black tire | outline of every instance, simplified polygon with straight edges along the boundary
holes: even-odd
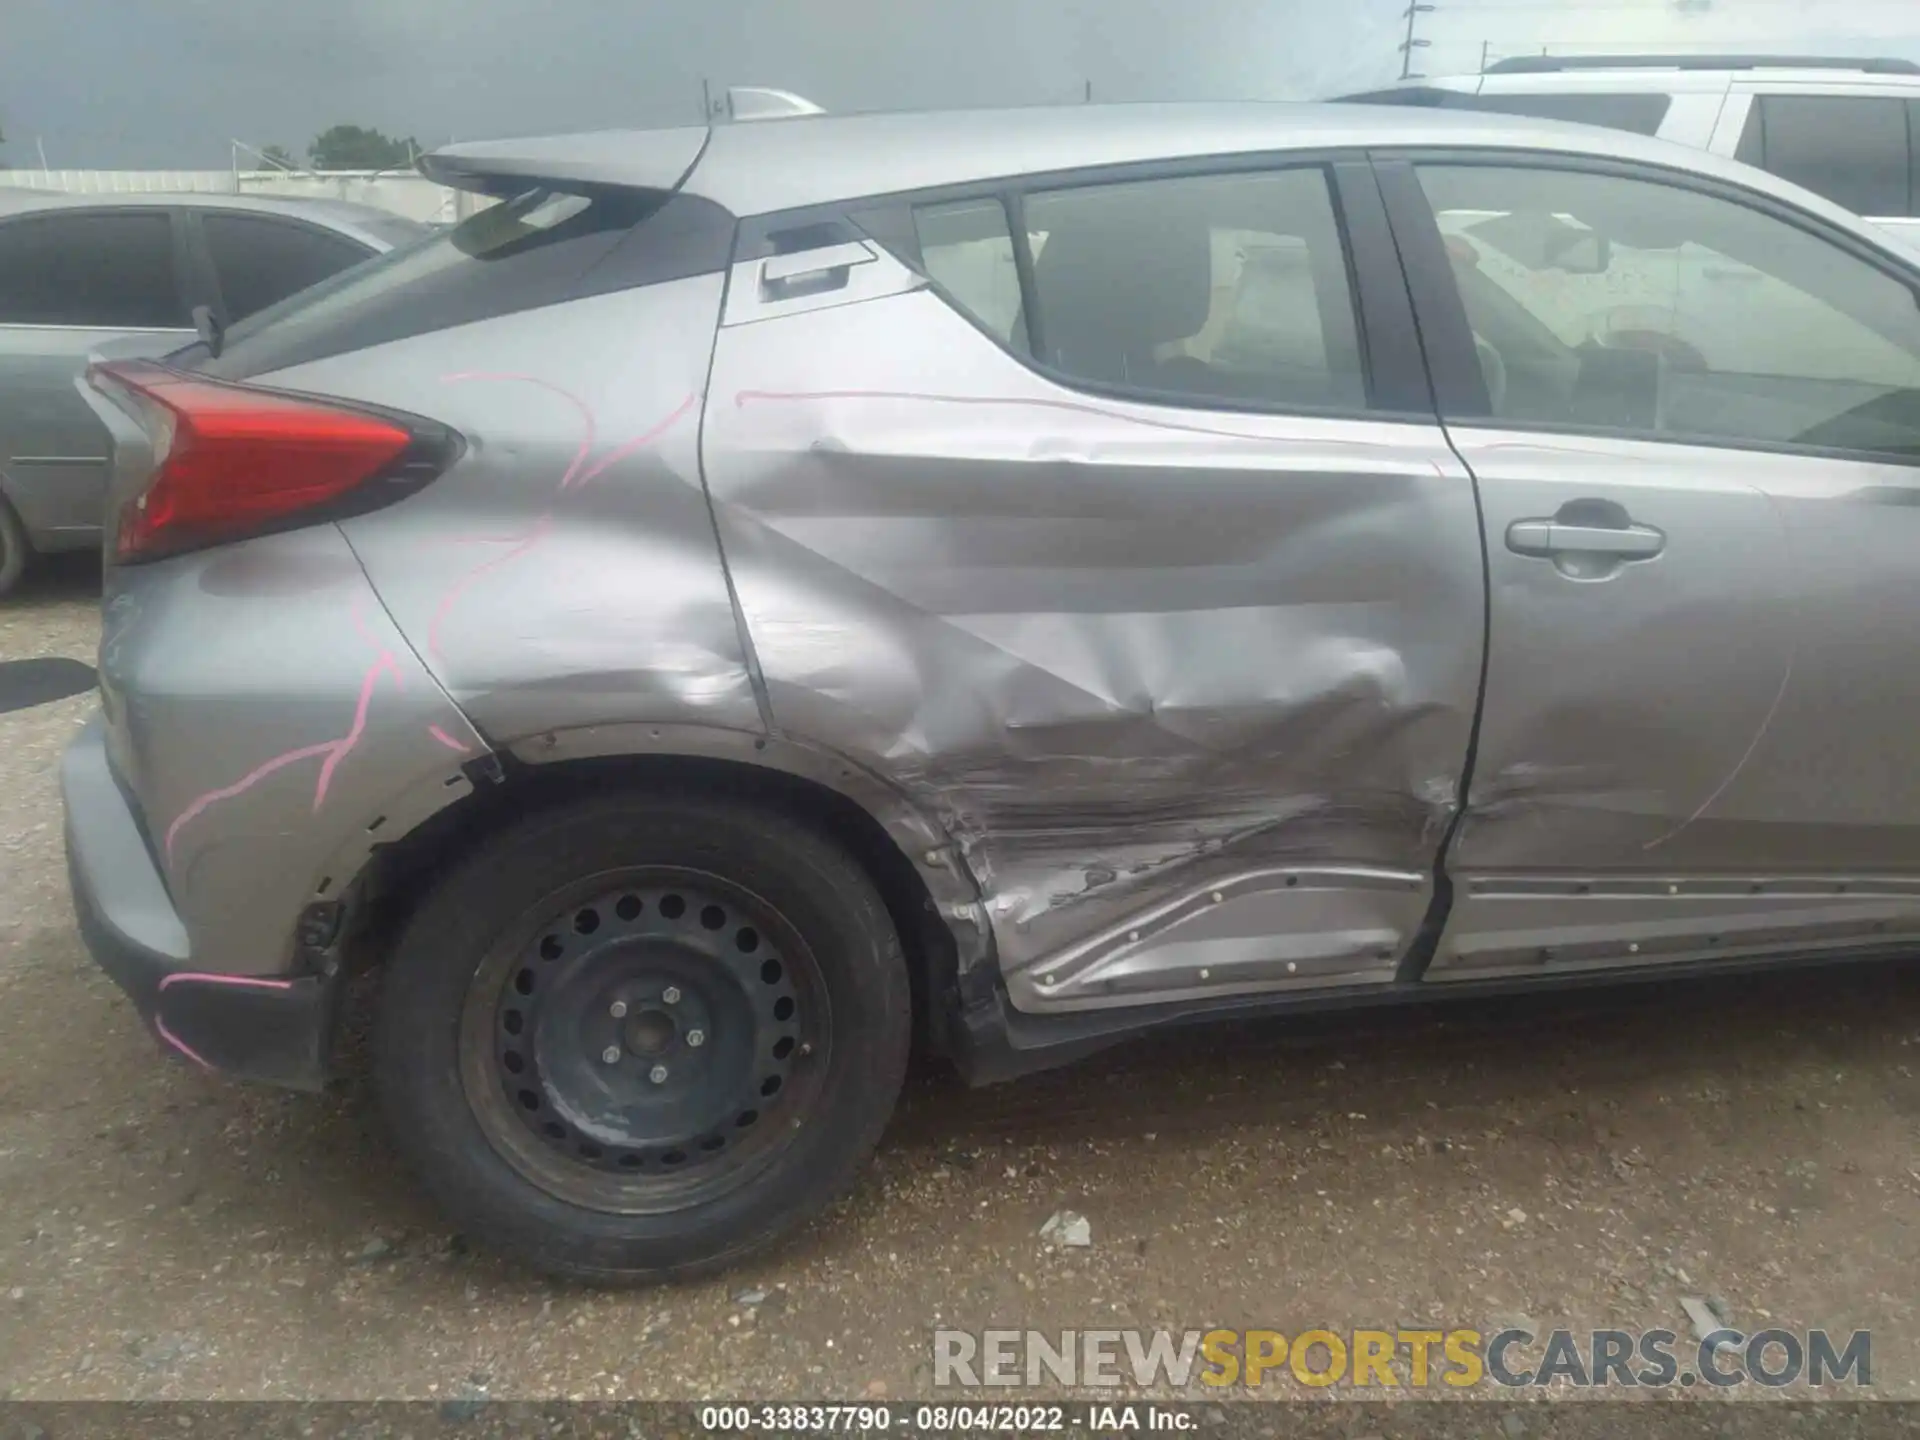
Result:
[[[770,1245],[843,1194],[878,1141],[902,1085],[911,1034],[909,977],[886,906],[863,870],[833,842],[790,818],[737,801],[674,795],[626,795],[575,802],[534,814],[489,841],[438,883],[406,925],[385,978],[375,1033],[376,1080],[398,1145],[445,1211],[466,1234],[552,1275],[604,1285],[675,1278],[721,1268]],[[761,1010],[810,1026],[811,1044],[783,1035],[785,1088],[754,1132],[720,1128],[699,1141],[719,1154],[650,1150],[627,1132],[666,1121],[618,1119],[613,1140],[599,1127],[607,1115],[663,1114],[673,1107],[643,1084],[666,1068],[667,1044],[689,1110],[735,1104],[732,1077],[744,1052],[747,1083],[780,1087],[780,1076],[760,1079]],[[628,1038],[670,995],[677,1007],[709,1002],[714,1040],[703,1052],[685,1048],[694,1031]],[[735,907],[768,929],[759,975],[782,972],[777,1006],[728,966],[758,931],[732,917]],[[695,979],[635,1002],[642,1014],[603,1004],[606,984],[640,988],[660,965]],[[609,1024],[635,1050],[596,1072],[593,1027]],[[693,895],[714,934],[703,938],[672,904],[681,889]],[[531,1116],[496,1098],[485,1075],[510,1056],[517,1063],[499,1071],[501,1094],[539,1101]],[[530,1148],[499,1113],[502,1104],[536,1141]],[[629,1087],[615,1100],[580,1089],[617,1084]],[[485,1027],[496,1012],[505,1017],[499,1037]]]
[[[0,496],[0,598],[4,597],[14,589],[25,574],[32,551],[23,526],[7,501]]]

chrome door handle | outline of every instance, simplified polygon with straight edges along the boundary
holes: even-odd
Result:
[[[812,293],[818,290],[844,288],[852,267],[876,262],[878,253],[864,242],[852,241],[818,249],[768,258],[761,265],[760,275],[762,298],[768,300],[791,298],[788,292],[794,290]]]
[[[1631,525],[1621,528],[1571,524],[1549,519],[1528,519],[1514,522],[1506,531],[1506,544],[1511,551],[1524,556],[1546,558],[1572,554],[1601,555],[1623,560],[1642,560],[1654,558],[1664,551],[1665,535],[1649,526]]]

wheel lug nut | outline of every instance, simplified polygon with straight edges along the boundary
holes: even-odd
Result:
[[[625,1018],[628,1013],[628,1007],[625,1002],[616,1000],[610,1005],[610,1016],[616,1020]]]
[[[669,1071],[665,1065],[655,1065],[648,1074],[652,1083],[659,1084],[663,1083],[668,1079]]]
[[[621,1057],[621,1049],[617,1046],[609,1046],[603,1050],[601,1057],[604,1063],[611,1065],[617,1063]]]
[[[704,1045],[706,1037],[704,1031],[699,1029],[693,1029],[687,1032],[686,1039],[688,1046],[696,1048]]]
[[[662,999],[665,1004],[672,1005],[677,1004],[682,998],[681,992],[677,987],[669,986],[663,991]]]

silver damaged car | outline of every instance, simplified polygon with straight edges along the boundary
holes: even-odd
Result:
[[[453,147],[423,162],[433,178],[500,199],[442,237],[354,270],[166,362],[102,360],[85,391],[114,437],[100,711],[64,768],[73,890],[91,948],[182,1062],[295,1087],[322,1083],[346,979],[380,970],[374,1065],[398,1142],[461,1227],[552,1272],[609,1283],[728,1264],[823,1209],[874,1147],[916,1044],[978,1081],[1004,1079],[1173,1022],[1909,951],[1920,936],[1920,269],[1866,222],[1756,169],[1623,133],[1481,114],[1361,107],[1151,106],[797,119]]]

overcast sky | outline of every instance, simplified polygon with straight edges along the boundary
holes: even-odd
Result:
[[[208,168],[228,165],[231,139],[303,151],[319,130],[344,121],[417,136],[423,145],[512,134],[694,121],[700,113],[700,83],[779,85],[838,110],[1076,102],[1090,80],[1097,100],[1306,98],[1387,83],[1397,75],[1405,0],[306,0],[0,0],[0,155],[17,167],[77,168]],[[1725,48],[1920,55],[1920,0],[1437,0],[1437,11],[1419,16],[1427,73],[1477,68],[1484,41],[1495,53]]]

